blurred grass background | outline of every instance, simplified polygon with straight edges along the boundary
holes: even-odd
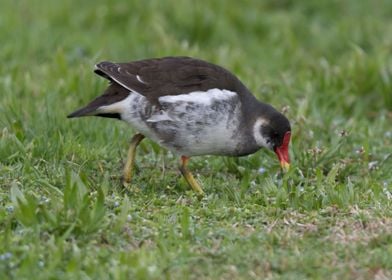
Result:
[[[388,1],[288,1],[100,1],[2,1],[0,15],[0,159],[0,278],[31,279],[107,278],[242,279],[278,278],[289,279],[392,279],[392,211],[392,158],[392,3]],[[240,159],[209,157],[194,158],[190,164],[208,194],[201,202],[190,192],[176,169],[177,160],[153,143],[145,140],[139,149],[138,166],[132,190],[122,189],[119,178],[131,131],[125,124],[111,120],[88,118],[70,122],[65,116],[102,92],[107,83],[92,73],[93,65],[101,60],[126,61],[168,55],[184,55],[198,57],[221,65],[238,75],[257,97],[286,112],[292,123],[294,133],[292,149],[293,170],[282,178],[277,175],[278,165],[274,155],[265,151]],[[260,175],[259,168],[267,170]]]

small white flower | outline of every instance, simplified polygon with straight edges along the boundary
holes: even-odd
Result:
[[[366,151],[365,150],[363,146],[355,150],[355,153],[358,154],[362,154]]]
[[[40,203],[44,204],[42,203],[47,203],[51,200],[45,196],[42,196],[40,199]]]
[[[152,266],[148,266],[148,268],[147,268],[149,273],[151,274],[155,272],[156,272],[157,268],[155,265],[150,265]]]
[[[392,200],[392,194],[385,186],[383,189],[383,192],[386,196],[388,200]]]
[[[8,206],[6,206],[6,211],[9,213],[13,213],[14,211],[14,206],[10,205]]]
[[[373,161],[368,163],[368,168],[369,170],[373,170],[377,168],[378,162],[379,161]]]
[[[11,258],[12,257],[12,253],[8,252],[5,253],[1,255],[0,256],[0,260],[2,261],[3,260],[7,260]]]
[[[266,169],[262,167],[261,166],[258,170],[258,173],[262,174],[266,172]]]

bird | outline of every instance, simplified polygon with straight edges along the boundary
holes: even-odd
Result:
[[[290,165],[289,150],[291,135],[291,128],[289,120],[275,108],[258,100],[251,92],[234,74],[222,67],[198,58],[175,56],[170,57],[152,58],[122,63],[104,61],[95,65],[94,73],[108,80],[109,84],[103,94],[97,97],[85,106],[68,115],[68,118],[94,116],[118,119],[126,122],[138,132],[131,139],[127,157],[123,172],[123,181],[125,185],[131,182],[136,150],[141,141],[146,137],[180,157],[179,168],[183,176],[192,189],[200,195],[204,194],[202,187],[189,170],[188,165],[190,157],[207,155],[226,156],[244,156],[254,153],[263,147],[275,152],[283,170],[288,170]]]

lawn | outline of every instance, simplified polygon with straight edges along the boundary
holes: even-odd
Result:
[[[2,0],[0,16],[0,233],[0,279],[392,279],[392,2],[366,0],[328,1],[230,1],[96,1]],[[108,83],[92,73],[93,65],[101,60],[126,61],[169,55],[184,55],[197,57],[222,65],[236,74],[258,98],[285,112],[292,124],[293,140],[290,150],[293,168],[286,174],[281,174],[275,154],[264,150],[243,158],[193,157],[189,166],[207,194],[201,199],[192,192],[178,171],[179,159],[149,140],[143,141],[138,151],[136,172],[130,187],[126,189],[121,185],[121,174],[129,142],[134,131],[123,122],[100,118],[66,119],[66,115],[101,93]]]

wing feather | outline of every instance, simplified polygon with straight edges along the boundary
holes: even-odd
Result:
[[[249,92],[246,88],[235,76],[225,69],[219,66],[197,59],[186,57],[166,57],[164,58],[143,60],[125,63],[100,62],[95,67],[95,73],[117,83],[130,91],[134,91],[146,97],[152,104],[159,105],[159,99],[161,96],[186,94],[192,92],[205,92],[211,89],[216,89],[233,91],[240,95],[245,95]]]

